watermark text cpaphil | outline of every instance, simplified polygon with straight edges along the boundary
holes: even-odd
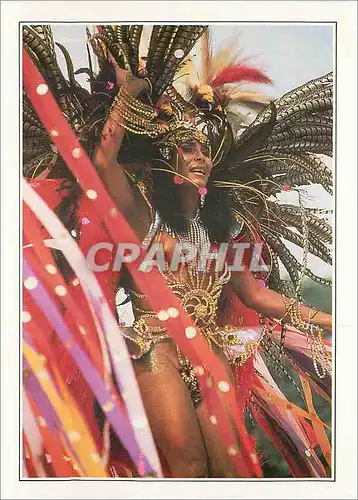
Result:
[[[180,243],[176,242],[169,248],[161,242],[155,242],[141,254],[141,247],[133,243],[120,243],[116,246],[108,242],[98,242],[89,249],[86,256],[88,267],[95,272],[103,272],[111,269],[115,272],[121,270],[123,264],[130,263],[137,263],[138,270],[148,274],[154,267],[163,272],[169,270],[173,272],[178,271],[182,265],[188,264],[196,266],[198,271],[204,272],[210,265],[218,272],[222,271],[226,263],[231,271],[243,271],[246,267],[252,272],[266,272],[268,269],[262,257],[263,243],[235,243],[231,244],[223,243],[212,247],[205,245],[199,246],[189,243]],[[249,248],[251,249],[249,261],[245,258],[245,253]]]

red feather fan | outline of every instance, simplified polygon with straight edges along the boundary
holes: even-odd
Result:
[[[231,83],[248,82],[262,84],[271,84],[272,82],[270,78],[263,72],[259,69],[242,64],[232,64],[227,66],[219,72],[215,78],[211,83],[211,86],[214,88],[223,85],[227,83]]]

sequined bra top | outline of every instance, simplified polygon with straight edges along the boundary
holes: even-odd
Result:
[[[231,275],[228,265],[224,263],[221,270],[216,270],[215,262],[208,258],[203,260],[204,253],[210,250],[208,233],[198,214],[194,219],[188,220],[184,231],[180,233],[174,232],[166,223],[162,221],[158,213],[156,213],[148,233],[141,244],[148,249],[152,243],[159,240],[163,234],[167,234],[181,244],[189,243],[194,247],[200,248],[195,258],[179,265],[178,269],[174,272],[169,264],[165,263],[165,271],[161,271],[167,285],[179,299],[185,311],[202,331],[209,343],[213,342],[218,345],[223,344],[216,334],[218,328],[216,324],[218,305],[223,286],[229,282]],[[154,343],[171,338],[165,326],[153,325],[153,320],[148,318],[156,318],[156,314],[152,311],[144,309],[138,306],[138,300],[148,300],[147,296],[132,289],[131,294],[133,309],[136,317],[133,328],[137,335],[136,342],[140,348],[140,357],[146,353]]]

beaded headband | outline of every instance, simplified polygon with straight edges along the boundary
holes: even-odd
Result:
[[[197,140],[199,143],[207,145],[210,149],[210,144],[209,139],[194,123],[189,120],[174,120],[168,124],[168,127],[166,132],[162,139],[160,139],[156,142],[158,146],[163,146],[169,148],[177,148],[184,142],[188,140],[193,139]]]
[[[146,135],[154,139],[157,145],[161,148],[177,149],[182,143],[190,139],[194,139],[210,148],[210,142],[208,136],[200,129],[196,123],[196,113],[187,114],[174,103],[165,110],[159,107],[155,109],[151,106],[143,103],[131,95],[122,87],[113,102],[110,112],[111,120],[122,126],[127,130],[137,135]],[[199,123],[203,123],[202,118]]]

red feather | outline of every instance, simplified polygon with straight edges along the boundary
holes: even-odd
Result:
[[[271,84],[272,82],[270,78],[263,72],[259,69],[242,64],[238,64],[236,65],[228,65],[218,73],[216,77],[211,83],[211,87],[217,87],[227,83],[236,83],[247,82],[265,84]]]

